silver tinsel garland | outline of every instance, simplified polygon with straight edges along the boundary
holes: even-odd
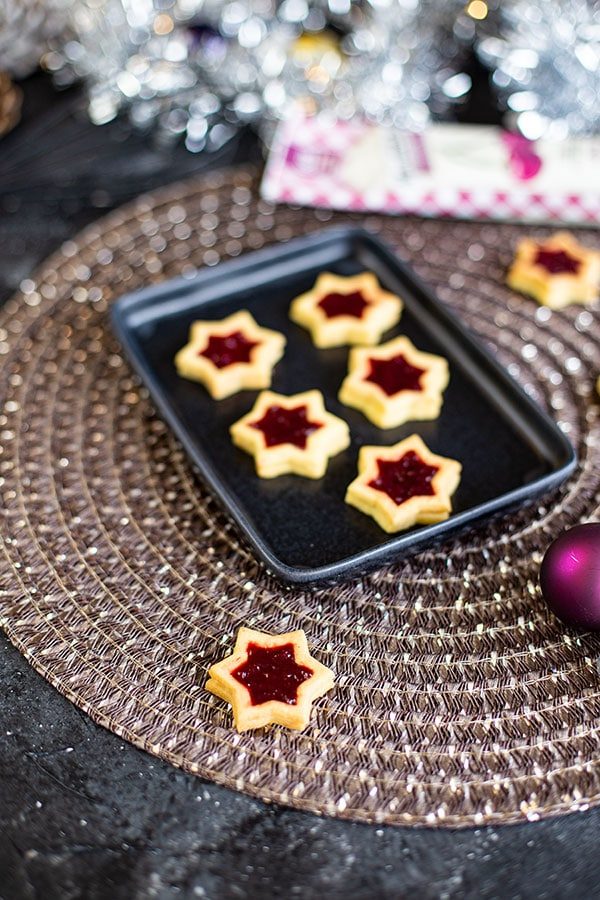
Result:
[[[431,119],[446,116],[452,104],[469,92],[470,80],[460,67],[469,42],[475,39],[478,54],[493,70],[492,82],[521,132],[531,138],[597,131],[600,127],[600,0],[469,0],[355,0],[16,0],[0,0],[0,65],[19,77],[30,72],[40,58],[61,85],[76,78],[87,83],[90,118],[100,124],[127,110],[135,126],[158,128],[157,134],[173,139],[182,135],[191,151],[222,141],[242,122],[259,121],[264,134],[297,103],[310,113],[325,108],[346,119],[356,114],[400,127],[420,129]]]
[[[568,134],[591,133],[600,131],[600,0],[502,0],[490,20],[495,28],[492,32],[482,23],[477,44],[478,54],[493,70],[493,83],[519,129],[526,137],[560,139]]]
[[[462,0],[442,4],[429,0],[255,0],[77,0],[71,6],[71,23],[76,36],[60,52],[48,55],[47,64],[63,77],[65,66],[88,83],[91,119],[101,124],[127,108],[133,121],[140,126],[159,125],[163,135],[183,135],[190,150],[201,150],[216,126],[227,129],[242,122],[259,121],[265,130],[298,103],[311,113],[325,107],[346,118],[358,114],[404,127],[422,128],[432,113],[438,116],[469,89],[469,80],[458,72],[464,51],[464,21],[457,15],[464,7]]]
[[[429,117],[431,106],[440,114],[462,93],[457,82],[444,93],[448,81],[455,73],[464,51],[456,15],[463,7],[462,0],[441,4],[432,0],[371,0],[367,3],[356,0],[287,0],[266,10],[261,0],[234,1],[219,5],[219,15],[214,24],[220,34],[226,36],[231,45],[226,55],[233,65],[222,66],[220,72],[229,73],[227,87],[244,96],[247,103],[260,114],[277,119],[288,111],[291,103],[300,102],[310,113],[324,107],[347,119],[356,113],[404,127],[420,128]],[[221,73],[214,73],[222,91],[224,85]]]

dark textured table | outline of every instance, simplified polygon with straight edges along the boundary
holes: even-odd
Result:
[[[268,806],[187,775],[131,747],[94,724],[39,677],[4,638],[0,637],[0,863],[1,900],[92,898],[238,898],[251,897],[402,898],[599,898],[596,855],[600,810],[522,826],[458,831],[377,828],[340,822]],[[79,96],[72,92],[56,99],[46,81],[37,77],[27,83],[24,124],[0,144],[0,297],[5,298],[51,250],[104,211],[142,190],[200,171],[204,166],[247,159],[256,153],[256,143],[246,133],[209,156],[195,157],[178,148],[157,147],[118,124],[95,130],[81,117]]]

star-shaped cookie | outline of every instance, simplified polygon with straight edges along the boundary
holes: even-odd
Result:
[[[358,465],[359,476],[347,487],[346,502],[373,517],[382,529],[391,533],[407,529],[416,524],[433,524],[447,519],[452,509],[451,498],[460,481],[462,467],[458,461],[433,454],[418,435],[414,434],[391,447],[375,446],[365,446],[360,449]]]
[[[236,729],[240,732],[276,723],[299,731],[309,724],[313,701],[330,690],[334,682],[333,672],[311,656],[304,631],[300,630],[279,635],[270,635],[241,626],[238,632],[233,654],[210,667],[206,689],[231,705]]]
[[[315,479],[323,477],[327,468],[329,458],[344,450],[350,443],[349,429],[346,422],[325,410],[323,396],[317,389],[289,396],[267,391],[260,393],[252,410],[231,426],[230,431],[234,444],[254,456],[257,475],[263,478],[270,478],[289,473]]]
[[[600,286],[600,252],[592,251],[583,246],[568,232],[558,232],[541,243],[529,238],[524,238],[518,244],[515,258],[507,274],[508,287],[530,295],[540,303],[555,309],[560,309],[572,303],[586,303],[597,299]]]
[[[290,319],[309,330],[315,345],[320,348],[336,347],[348,344],[372,345],[378,343],[383,333],[397,323],[400,318],[403,306],[399,297],[382,289],[375,275],[367,271],[354,276],[346,277],[328,273],[322,273],[311,290],[295,298],[290,306]]]
[[[375,348],[356,348],[351,350],[349,358],[349,372],[342,384],[338,399],[344,404],[358,409],[378,427],[384,429],[398,426],[410,420],[425,420],[438,418],[442,403],[442,394],[449,381],[448,363],[443,357],[419,351],[406,336],[401,336]]]
[[[259,326],[248,311],[241,310],[219,321],[197,321],[192,324],[188,343],[175,355],[175,365],[179,374],[186,378],[201,382],[214,399],[222,399],[245,389],[257,390],[271,385],[272,370],[283,354],[286,342],[285,336],[275,331]]]

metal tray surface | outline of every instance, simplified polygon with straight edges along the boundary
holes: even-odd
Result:
[[[522,390],[488,352],[382,242],[359,228],[320,231],[201,271],[192,279],[176,279],[123,297],[113,306],[113,325],[127,355],[148,388],[160,412],[173,429],[203,477],[271,572],[289,583],[306,583],[356,574],[431,545],[459,527],[525,501],[561,483],[575,467],[575,451],[557,426]],[[286,353],[275,369],[272,389],[287,395],[316,387],[323,392],[327,409],[348,421],[352,436],[351,447],[331,460],[325,478],[315,481],[290,475],[266,481],[255,475],[253,458],[232,445],[228,427],[250,409],[258,392],[245,392],[214,402],[201,385],[178,376],[173,361],[176,351],[187,342],[189,326],[196,318],[219,319],[241,308],[248,309],[260,324],[284,333],[287,339]],[[446,356],[452,373],[438,421],[410,422],[392,430],[379,430],[359,412],[339,404],[336,395],[347,370],[348,348],[316,349],[307,331],[291,322],[287,313],[292,298],[310,288],[322,270],[348,275],[367,270],[374,272],[384,287],[401,296],[405,304],[401,322],[382,339],[406,333],[418,348]],[[453,499],[454,512],[447,521],[389,536],[372,519],[344,503],[345,488],[356,475],[358,450],[362,444],[392,444],[416,431],[433,451],[460,460],[463,466],[462,481]]]

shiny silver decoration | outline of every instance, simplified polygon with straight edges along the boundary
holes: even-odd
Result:
[[[371,52],[369,70],[365,72],[357,65],[354,87],[357,108],[371,119],[397,127],[418,130],[426,125],[430,117],[443,118],[453,103],[464,97],[471,87],[470,77],[460,71],[460,65],[465,55],[472,29],[470,19],[463,14],[464,2],[455,0],[443,4],[432,0],[392,0],[388,2],[373,0],[373,27],[357,35],[362,45],[375,46],[375,53]]]
[[[481,59],[493,69],[493,83],[519,130],[528,138],[562,139],[569,134],[597,133],[600,129],[600,0],[513,0],[509,2],[503,1],[493,9],[487,27],[485,21],[480,24],[477,49]]]
[[[466,77],[447,88],[447,84],[458,72],[458,63],[465,50],[464,19],[456,20],[465,3],[454,1],[444,4],[429,0],[419,3],[414,0],[285,0],[275,6],[265,0],[234,1],[222,4],[216,27],[234,46],[229,50],[233,64],[228,68],[230,83],[257,111],[274,121],[286,114],[294,102],[310,113],[325,108],[344,119],[360,113],[376,121],[412,128],[421,128],[432,114],[441,115],[471,86]]]
[[[63,35],[67,26],[67,10],[71,0],[0,0],[0,69],[7,71],[14,77],[25,77],[35,70],[41,57],[48,49],[49,41]]]
[[[459,69],[465,35],[462,0],[442,4],[429,0],[417,4],[416,0],[77,0],[71,6],[70,20],[76,37],[45,61],[63,83],[70,73],[88,82],[90,118],[97,123],[107,122],[126,108],[135,125],[151,128],[158,124],[161,135],[174,138],[182,135],[189,150],[200,150],[212,140],[222,141],[241,123],[257,121],[266,138],[274,123],[298,103],[307,113],[327,109],[346,119],[358,113],[380,122],[418,129],[433,115],[439,116],[468,91],[471,82]]]
[[[187,0],[79,0],[71,6],[70,20],[76,37],[46,62],[48,67],[56,70],[60,78],[65,79],[65,68],[75,77],[85,79],[88,89],[90,118],[97,124],[105,124],[126,109],[133,124],[143,130],[158,126],[160,135],[174,138],[183,135],[190,150],[202,150],[209,140],[219,144],[226,136],[221,128],[213,132],[215,126],[221,125],[221,102],[199,77],[194,60],[195,37],[188,25],[201,4]]]

